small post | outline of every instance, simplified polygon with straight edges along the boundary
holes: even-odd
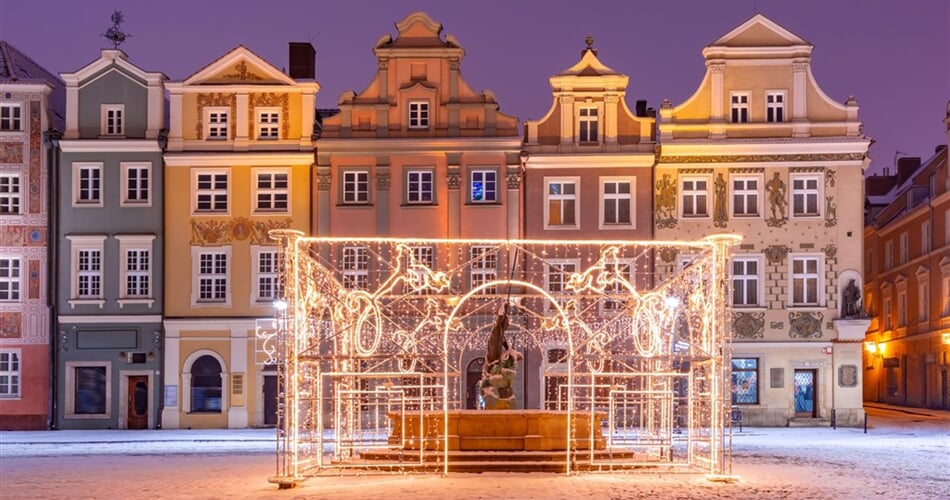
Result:
[[[868,417],[866,412],[864,415],[864,434],[867,434],[868,425]]]
[[[831,409],[831,426],[833,430],[836,430],[836,409],[832,408],[834,409]]]

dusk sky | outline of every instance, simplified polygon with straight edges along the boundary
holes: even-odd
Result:
[[[466,52],[461,74],[474,89],[494,91],[503,111],[523,121],[544,116],[552,102],[548,77],[577,63],[587,34],[592,34],[602,62],[631,77],[626,100],[631,109],[639,98],[656,108],[665,97],[677,105],[693,94],[705,74],[701,49],[759,11],[814,45],[812,70],[824,92],[840,103],[853,94],[858,100],[865,133],[876,141],[871,150],[873,173],[893,164],[896,151],[926,158],[946,139],[943,121],[950,93],[950,9],[948,0],[699,0],[534,1],[498,0],[468,1],[327,1],[245,0],[211,1],[179,0],[152,1],[0,0],[0,39],[6,40],[54,73],[74,71],[98,57],[98,50],[110,46],[103,36],[115,8],[125,13],[124,31],[132,35],[122,47],[133,63],[147,70],[164,72],[172,80],[181,80],[241,43],[279,68],[287,67],[287,41],[311,41],[317,50],[318,108],[334,108],[342,91],[364,89],[376,72],[372,48],[381,35],[397,33],[393,24],[414,10],[423,10],[459,40]]]

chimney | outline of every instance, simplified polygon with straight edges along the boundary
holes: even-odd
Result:
[[[299,80],[315,80],[315,48],[308,42],[289,42],[289,66],[290,68],[289,75],[292,79]]]
[[[897,171],[898,183],[902,183],[911,176],[916,169],[920,167],[921,161],[921,157],[902,157],[897,159]]]
[[[647,116],[647,100],[637,100],[635,106],[635,113],[637,117],[643,117]]]

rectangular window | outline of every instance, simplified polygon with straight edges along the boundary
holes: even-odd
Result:
[[[19,104],[0,104],[0,131],[18,131],[22,130],[21,107]]]
[[[411,248],[411,257],[408,265],[408,269],[415,274],[417,282],[417,286],[422,286],[424,283],[424,277],[426,273],[426,269],[432,270],[434,265],[434,248],[431,246],[415,246]],[[432,288],[419,289],[419,293],[434,293]]]
[[[125,134],[124,129],[124,104],[101,104],[101,135],[110,136],[121,136]]]
[[[125,298],[141,298],[150,297],[150,251],[146,249],[126,249],[125,254]]]
[[[759,306],[760,285],[761,281],[759,274],[761,270],[761,264],[758,258],[738,257],[733,258],[732,281],[732,305],[735,307],[754,307]]]
[[[758,358],[734,358],[732,360],[732,404],[759,404],[758,374]]]
[[[907,232],[904,232],[899,235],[899,264],[903,264],[907,262],[909,257],[909,236]]]
[[[632,200],[633,182],[629,179],[622,180],[601,180],[601,195],[602,199],[601,208],[601,226],[628,226],[632,225],[632,211],[633,207]]]
[[[21,376],[20,361],[20,350],[2,350],[0,353],[0,399],[9,398],[19,398],[21,394],[20,380]]]
[[[229,207],[229,174],[225,171],[218,172],[196,172],[195,177],[195,212],[216,212],[220,213],[227,212]]]
[[[21,265],[21,260],[18,258],[8,257],[0,258],[0,301],[19,301],[21,297],[21,278],[22,274]]]
[[[577,197],[577,183],[580,181],[573,179],[549,179],[545,181],[547,185],[546,194],[546,227],[576,227],[577,211],[579,207]]]
[[[766,94],[766,121],[770,123],[779,123],[785,121],[785,91],[768,91]]]
[[[198,302],[224,302],[227,300],[228,288],[228,255],[223,252],[204,252],[199,254],[198,271]]]
[[[286,172],[256,172],[255,197],[255,212],[287,212],[289,208],[289,174]]]
[[[205,108],[206,118],[206,122],[205,127],[207,140],[227,140],[229,137],[229,108]]]
[[[257,253],[255,268],[257,290],[255,295],[255,300],[262,302],[270,302],[275,300],[283,295],[281,285],[279,282],[279,274],[280,266],[278,258],[278,254],[276,250],[262,250]]]
[[[580,143],[598,143],[598,129],[599,125],[598,110],[596,107],[583,107],[579,109],[579,137],[578,139]]]
[[[886,297],[883,302],[883,326],[885,331],[891,330],[893,326],[892,313],[892,302],[890,297]]]
[[[75,205],[102,205],[102,164],[74,164],[73,172],[74,174],[73,201]]]
[[[950,276],[944,276],[942,279],[942,305],[941,316],[944,317],[950,316]]]
[[[569,291],[566,286],[572,274],[576,272],[579,265],[578,261],[570,260],[560,260],[556,261],[546,261],[546,287],[549,293],[563,306],[573,298],[573,292]]]
[[[365,171],[347,171],[343,173],[343,204],[365,204],[369,202],[368,196],[369,188],[369,172]]]
[[[790,276],[792,291],[791,289],[792,306],[815,306],[819,305],[820,282],[822,267],[820,258],[816,256],[795,256],[791,258],[791,272]]]
[[[907,323],[907,296],[906,291],[899,291],[897,298],[897,317],[897,327],[905,327]]]
[[[760,197],[759,195],[760,179],[756,177],[732,177],[732,215],[735,217],[757,217],[760,215],[759,202]]]
[[[929,318],[930,296],[930,290],[929,283],[925,281],[920,284],[918,291],[918,322],[926,322]],[[921,279],[925,280],[929,278],[928,276],[924,275]]]
[[[731,123],[747,123],[749,120],[749,94],[746,92],[733,92],[731,95]]]
[[[605,287],[605,294],[609,297],[603,301],[602,312],[607,315],[619,313],[625,309],[626,305],[626,301],[620,298],[626,296],[630,293],[619,280],[615,280]],[[605,262],[605,272],[607,276],[613,275],[629,282],[631,278],[631,273],[632,263],[629,261],[622,261],[618,260],[611,262]]]
[[[708,217],[708,210],[707,206],[708,200],[708,178],[687,177],[682,178],[682,187],[681,191],[682,195],[682,216],[686,218],[693,217]]]
[[[890,241],[885,242],[884,251],[884,270],[890,270],[893,266],[893,240],[888,240]]]
[[[474,288],[495,280],[497,271],[497,254],[494,247],[486,246],[474,246],[470,249],[471,261],[470,275],[471,281],[471,287]],[[479,292],[483,294],[494,294],[495,290],[493,286]]]
[[[414,204],[428,204],[433,202],[433,173],[430,169],[420,171],[407,171],[407,203]]]
[[[497,201],[497,172],[492,170],[476,170],[471,172],[471,201],[474,203],[492,203]]]
[[[418,129],[424,129],[429,127],[429,103],[417,101],[415,102],[409,102],[409,128]]]
[[[74,389],[75,387],[73,413],[78,415],[105,414],[107,410],[106,405],[107,371],[106,366],[80,366],[74,368]]]
[[[19,174],[13,174],[5,173],[0,175],[0,215],[16,215],[21,213],[22,201],[22,196],[20,178]]]
[[[102,251],[98,249],[80,249],[78,252],[78,258],[77,275],[78,283],[77,298],[101,298],[102,260]]]
[[[367,249],[364,247],[343,247],[343,253],[342,272],[343,284],[346,288],[355,289],[366,289],[368,286],[368,280],[369,262]]]
[[[280,112],[276,109],[258,109],[258,139],[263,140],[277,140],[279,137],[280,121]]]
[[[922,253],[928,253],[931,251],[932,243],[932,234],[931,225],[930,221],[924,221],[921,227],[921,245]]]
[[[820,216],[820,176],[792,176],[792,215],[797,217],[816,216]]]
[[[150,205],[151,197],[150,198],[151,186],[150,176],[151,164],[131,164],[121,163],[121,170],[122,180],[124,188],[122,204],[124,206],[137,205],[146,206]]]

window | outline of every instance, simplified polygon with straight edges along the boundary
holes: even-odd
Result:
[[[890,270],[893,266],[893,240],[888,240],[890,241],[885,242],[884,253],[884,270]]]
[[[602,313],[606,315],[615,314],[621,312],[626,306],[626,301],[619,298],[627,296],[630,293],[618,279],[606,286],[604,292],[609,297],[618,297],[616,298],[608,298],[603,301],[602,308]],[[615,274],[617,278],[622,278],[629,282],[631,278],[631,273],[632,263],[628,260],[618,260],[605,263],[605,272],[609,276]]]
[[[492,203],[497,201],[497,172],[493,170],[476,170],[471,172],[471,201],[474,203]]]
[[[708,178],[702,177],[684,177],[682,180],[682,201],[681,205],[682,209],[682,216],[685,218],[695,218],[708,217],[707,201],[708,199]]]
[[[431,204],[433,201],[433,173],[430,169],[420,171],[407,171],[407,203],[412,204]]]
[[[732,360],[732,404],[759,404],[758,378],[758,358],[734,358]]]
[[[473,289],[484,284],[495,280],[497,271],[497,254],[494,247],[486,246],[475,246],[470,249],[471,254],[471,266],[470,270],[471,286]],[[492,286],[485,289],[480,293],[491,294],[495,293],[495,287]]]
[[[195,171],[195,212],[214,213],[226,213],[229,209],[229,173],[226,171]]]
[[[598,143],[598,128],[599,126],[598,111],[597,107],[583,107],[579,109],[579,135],[578,139],[580,143]]]
[[[944,317],[950,316],[950,276],[943,275],[942,280],[942,295],[941,299],[942,301],[941,316]]]
[[[368,262],[368,253],[366,247],[343,247],[343,257],[342,274],[344,287],[352,289],[364,289],[368,287],[368,273],[369,269]]]
[[[285,171],[257,171],[255,174],[256,178],[256,182],[254,190],[255,194],[255,212],[287,212],[289,209],[289,174]]]
[[[155,235],[116,235],[119,245],[120,265],[119,272],[120,280],[119,293],[120,305],[143,299],[151,299],[152,255],[152,246]],[[148,300],[149,306],[152,300]]]
[[[21,111],[21,106],[18,104],[0,104],[0,131],[18,131],[22,130]]]
[[[19,301],[21,297],[21,278],[22,274],[21,265],[21,260],[16,257],[4,257],[0,259],[0,301]]]
[[[601,178],[601,207],[600,222],[601,229],[612,226],[622,226],[628,228],[633,225],[633,207],[632,203],[634,180],[630,178],[624,179]]]
[[[906,290],[899,290],[897,296],[897,324],[898,328],[907,326],[907,295]]]
[[[792,185],[792,215],[797,217],[816,216],[820,216],[820,176],[795,176],[793,175],[791,179]]]
[[[0,215],[16,215],[21,213],[22,202],[21,185],[19,174],[13,174],[5,173],[0,175]]]
[[[746,92],[731,92],[731,123],[747,123],[749,120],[748,108],[749,102],[749,94]]]
[[[279,280],[280,264],[278,258],[278,252],[274,249],[264,249],[262,248],[255,251],[253,275],[255,276],[255,287],[254,300],[260,302],[271,302],[283,296],[282,286]]]
[[[125,134],[124,127],[124,104],[101,104],[101,126],[100,131],[101,135],[110,136],[121,136]]]
[[[416,102],[409,102],[409,128],[420,129],[424,129],[429,127],[429,102],[414,101]]]
[[[921,281],[918,290],[918,322],[926,322],[929,318],[930,296],[930,291],[929,282],[925,281]],[[922,275],[918,275],[918,279],[923,280],[928,280],[930,275],[924,274]]]
[[[576,228],[577,212],[579,205],[577,197],[577,187],[580,178],[554,178],[546,180],[545,228]]]
[[[369,202],[368,196],[369,188],[369,172],[365,171],[347,171],[343,173],[343,203],[348,204],[365,204]]]
[[[0,353],[0,399],[9,398],[19,398],[21,394],[20,389],[20,379],[21,375],[20,368],[20,350],[2,350]]]
[[[922,253],[928,253],[931,251],[932,243],[932,236],[931,225],[930,221],[924,221],[921,227],[921,245]]]
[[[732,305],[735,307],[755,307],[760,305],[760,286],[761,280],[759,274],[762,269],[761,260],[755,257],[735,257],[733,260],[732,271]]]
[[[265,108],[263,109],[257,109],[258,127],[258,139],[263,140],[277,140],[279,137],[280,121],[280,113],[278,109],[272,108]]]
[[[203,252],[199,254],[198,267],[198,301],[203,302],[226,302],[228,291],[228,255],[223,252]]]
[[[580,262],[576,260],[551,260],[545,262],[546,268],[545,278],[547,290],[563,308],[573,297],[573,292],[567,290],[566,286],[572,274],[576,272]],[[546,309],[550,304],[545,304]]]
[[[205,108],[205,131],[207,140],[227,140],[229,137],[229,114],[230,110],[227,108]]]
[[[758,217],[760,214],[759,197],[759,188],[761,184],[760,178],[756,177],[741,177],[737,176],[731,178],[732,190],[732,215],[735,217]]]
[[[121,170],[122,182],[124,187],[123,196],[121,203],[122,206],[151,206],[151,184],[150,180],[151,164],[133,164],[121,163]]]
[[[107,413],[107,388],[108,382],[106,366],[101,365],[97,366],[74,366],[74,395],[72,413],[76,415],[101,415]]]
[[[73,204],[77,206],[102,206],[102,163],[90,164],[73,163]]]
[[[71,305],[75,305],[74,301],[97,300],[102,298],[102,279],[103,247],[106,235],[90,235],[86,236],[68,235],[67,238],[70,242],[71,268]]]
[[[426,271],[417,266],[422,266],[432,271],[434,264],[434,248],[431,246],[413,246],[411,249],[411,257],[407,267],[410,272],[414,273],[418,286],[424,285],[424,278]],[[425,288],[418,291],[418,293],[433,293],[433,288]]]
[[[885,331],[891,330],[893,326],[892,313],[892,301],[890,297],[886,297],[883,302],[883,326]]]
[[[785,91],[766,91],[766,121],[770,123],[775,123],[784,122],[785,114]]]
[[[791,286],[791,306],[815,306],[820,305],[821,279],[823,268],[821,258],[817,256],[792,256],[790,260],[791,264],[790,282]]]
[[[903,264],[907,262],[909,255],[909,236],[907,232],[904,232],[899,235],[899,257],[898,255],[899,264]]]
[[[222,373],[221,364],[212,355],[202,355],[191,366],[191,412],[200,413],[220,413],[222,409]]]

